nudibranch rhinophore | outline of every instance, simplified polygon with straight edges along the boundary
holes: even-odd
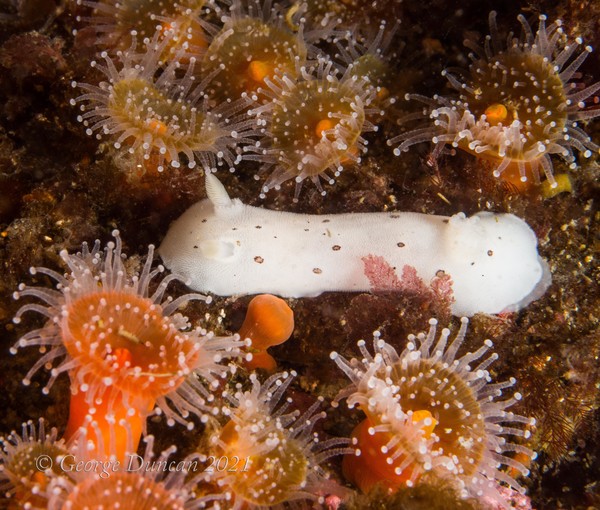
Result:
[[[218,179],[212,174],[206,174],[206,186],[208,198],[194,205],[172,224],[158,251],[167,267],[186,280],[191,289],[223,295],[270,293],[286,297],[310,297],[329,291],[361,292],[371,290],[371,283],[365,274],[363,259],[371,254],[381,256],[394,268],[413,267],[425,283],[444,272],[452,277],[454,300],[451,310],[454,315],[471,316],[478,312],[495,313],[520,309],[543,295],[551,280],[546,264],[538,255],[536,235],[525,222],[514,215],[480,212],[468,218],[462,212],[449,217],[406,212],[352,213],[329,215],[308,215],[268,210],[245,205],[238,199],[231,199]]]

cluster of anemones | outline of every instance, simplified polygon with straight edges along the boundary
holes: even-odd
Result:
[[[330,183],[345,165],[358,163],[367,145],[361,134],[376,129],[370,118],[381,111],[382,80],[387,65],[378,44],[382,39],[382,27],[370,43],[359,43],[350,32],[335,29],[332,22],[307,26],[300,10],[287,10],[266,0],[234,1],[225,9],[196,0],[165,7],[161,2],[116,2],[112,0],[86,1],[82,4],[95,9],[85,20],[98,31],[104,64],[92,63],[106,78],[97,85],[73,82],[74,86],[83,89],[85,93],[73,100],[82,110],[79,120],[86,126],[88,134],[109,137],[117,151],[119,165],[138,173],[186,165],[193,169],[199,162],[205,171],[214,171],[225,163],[232,170],[242,160],[259,160],[263,165],[256,178],[266,173],[270,174],[263,186],[263,193],[290,179],[296,182],[296,199],[304,179],[310,178],[322,193],[321,178]],[[343,57],[336,63],[315,45],[320,41],[326,41],[334,37]]]
[[[119,509],[140,510],[151,508],[167,508],[175,510],[193,510],[203,508],[219,509],[218,501],[224,498],[224,494],[196,495],[193,490],[199,477],[196,473],[200,464],[195,453],[177,462],[172,457],[176,447],[170,447],[155,458],[153,450],[154,439],[151,435],[145,438],[146,445],[144,455],[139,455],[132,449],[127,449],[122,459],[109,456],[99,455],[89,447],[87,430],[82,431],[74,441],[57,440],[57,431],[55,427],[46,435],[44,421],[40,418],[39,430],[30,422],[23,424],[22,436],[13,431],[7,438],[0,438],[0,483],[14,508],[25,508],[31,510]]]
[[[587,158],[600,149],[578,125],[578,121],[591,119],[600,115],[600,108],[587,106],[585,101],[600,89],[600,82],[588,86],[573,81],[581,64],[592,50],[590,46],[584,46],[580,37],[573,39],[565,34],[560,20],[546,26],[546,16],[540,15],[537,33],[533,31],[523,15],[518,17],[523,29],[521,38],[513,38],[511,33],[506,44],[500,39],[495,12],[490,12],[489,22],[491,35],[487,37],[483,48],[469,40],[465,43],[473,52],[471,58],[470,75],[462,80],[448,72],[442,73],[459,93],[457,97],[436,96],[429,98],[416,94],[408,94],[406,98],[423,102],[425,106],[420,113],[408,115],[405,120],[426,119],[426,124],[389,140],[390,146],[400,142],[393,152],[398,156],[414,144],[430,141],[435,144],[431,157],[436,158],[447,144],[471,153],[482,159],[493,162],[493,175],[518,183],[530,180],[540,183],[540,169],[552,188],[558,186],[553,174],[552,154],[560,155],[572,168],[576,168],[575,149]]]
[[[284,508],[290,501],[323,502],[325,495],[344,491],[328,480],[321,464],[333,455],[345,454],[344,471],[349,481],[366,491],[379,484],[392,491],[403,485],[412,486],[429,474],[450,481],[466,495],[496,495],[496,480],[522,491],[515,477],[528,471],[511,453],[530,459],[535,455],[518,441],[528,437],[532,421],[506,410],[520,398],[519,393],[504,401],[493,400],[515,381],[491,384],[487,368],[496,355],[481,360],[492,344],[488,341],[475,352],[456,357],[466,334],[466,321],[449,347],[447,329],[436,342],[435,322],[427,335],[412,336],[402,354],[375,335],[373,355],[360,343],[363,359],[348,361],[335,353],[331,356],[353,383],[339,396],[360,407],[367,417],[353,432],[352,444],[346,438],[321,441],[313,429],[324,416],[316,402],[301,414],[281,402],[293,378],[286,371],[272,376],[261,384],[256,374],[230,392],[225,377],[235,370],[222,362],[245,355],[245,367],[275,370],[276,363],[265,349],[287,339],[294,328],[285,302],[269,300],[268,319],[281,314],[284,324],[269,324],[265,335],[253,310],[239,334],[252,338],[251,346],[236,336],[221,338],[193,326],[177,309],[192,299],[210,300],[194,293],[172,300],[163,296],[174,275],[155,281],[164,269],[152,269],[152,246],[139,275],[131,271],[117,231],[103,252],[99,244],[78,254],[60,253],[69,270],[65,276],[42,267],[31,271],[57,280],[56,290],[21,285],[14,297],[35,297],[44,303],[27,303],[17,313],[15,323],[27,312],[41,313],[48,321],[42,328],[26,333],[12,349],[37,345],[43,354],[23,379],[26,385],[41,368],[50,369],[50,380],[43,390],[47,394],[56,378],[67,373],[71,381],[72,400],[66,435],[74,447],[29,425],[3,442],[2,466],[8,489],[24,504],[62,508],[128,506],[151,504],[172,508]],[[81,1],[96,10],[88,19],[101,35],[103,63],[92,64],[109,80],[95,85],[75,84],[86,92],[73,103],[82,102],[80,119],[90,132],[111,136],[124,164],[147,171],[200,165],[209,172],[225,163],[232,169],[243,159],[262,162],[260,173],[269,173],[262,193],[294,179],[297,197],[307,177],[322,191],[321,178],[331,183],[347,163],[358,163],[368,144],[362,135],[372,129],[388,93],[389,74],[380,48],[385,26],[370,41],[335,42],[344,64],[337,64],[316,49],[316,42],[335,32],[327,25],[309,31],[294,11],[279,10],[268,1],[233,2],[224,12],[199,0],[173,4],[172,13],[165,12],[163,2]],[[73,460],[126,459],[136,448],[149,414],[165,414],[169,425],[221,420],[208,440],[213,468],[196,477],[115,471],[110,477],[41,472],[30,460],[37,449],[55,459],[73,454]],[[537,34],[512,44],[515,55],[543,46],[541,68],[550,57],[561,82],[526,71],[532,88],[542,83],[546,94],[561,92],[583,59],[582,54],[561,71],[577,48],[554,55],[563,35],[558,25],[546,31],[542,22]],[[465,123],[453,140],[459,148],[476,124],[494,123],[490,136],[505,136],[504,151],[527,145],[530,136],[510,138],[502,124],[517,101],[512,95],[505,104],[491,104],[476,123],[455,104],[435,99],[436,128]],[[505,56],[497,40],[474,62],[474,77],[487,76],[489,87],[502,65],[489,63],[494,53],[499,63]],[[569,137],[555,143],[562,147],[595,148],[580,130],[563,122],[562,129]],[[578,101],[564,114],[592,117],[579,103],[595,91],[593,87],[569,94],[566,101]],[[460,89],[487,103],[480,89],[460,85]],[[408,134],[402,150],[431,130]],[[449,131],[435,132],[439,153]],[[467,146],[475,153],[486,153],[487,147],[478,142]],[[544,159],[529,168],[546,167],[550,158],[537,146]],[[152,459],[152,438],[140,464]],[[157,459],[167,463],[172,451],[168,450]],[[506,442],[504,434],[518,437],[515,443]],[[497,174],[509,166],[501,161]]]
[[[343,14],[322,18],[318,6],[310,4],[281,6],[268,0],[234,1],[225,8],[198,0],[164,6],[162,2],[80,1],[95,10],[85,20],[96,29],[106,65],[93,64],[107,76],[99,86],[73,83],[87,92],[72,102],[82,102],[80,119],[91,133],[109,135],[120,154],[120,165],[140,172],[200,164],[208,172],[226,164],[232,169],[244,159],[263,163],[256,179],[268,174],[261,195],[289,180],[296,181],[296,199],[307,177],[324,193],[321,181],[332,183],[343,167],[359,163],[367,144],[361,135],[376,128],[373,124],[389,93],[390,72],[384,53],[396,28],[383,31],[385,24],[365,26],[367,36],[346,31]],[[600,108],[588,108],[585,103],[600,87],[600,82],[586,87],[573,81],[590,48],[578,51],[583,41],[566,35],[559,20],[547,26],[543,15],[535,33],[521,14],[522,37],[501,41],[493,11],[490,15],[490,33],[483,48],[471,42],[466,42],[473,51],[469,77],[461,79],[444,71],[451,85],[460,93],[455,97],[406,95],[425,104],[421,112],[406,116],[405,121],[423,119],[427,124],[389,139],[396,156],[419,142],[434,141],[434,160],[448,143],[494,163],[493,174],[515,182],[540,181],[540,172],[555,187],[551,154],[561,155],[571,167],[576,167],[574,149],[588,157],[599,148],[577,123],[600,115]],[[337,48],[336,61],[318,46]],[[135,50],[142,43],[145,51]]]
[[[164,267],[152,268],[153,245],[138,274],[132,270],[133,262],[123,254],[120,233],[114,230],[115,240],[102,249],[98,240],[90,251],[86,243],[80,253],[70,255],[65,249],[60,255],[69,271],[63,275],[44,267],[32,268],[32,275],[45,275],[58,282],[55,290],[21,284],[14,299],[32,297],[42,302],[29,302],[20,308],[13,322],[18,324],[29,311],[43,315],[46,324],[23,335],[11,351],[37,345],[42,355],[22,380],[27,387],[37,372],[44,368],[52,374],[42,393],[48,394],[57,378],[67,373],[71,382],[70,414],[63,439],[58,440],[56,428],[46,435],[42,421],[38,433],[32,423],[24,424],[22,436],[15,433],[0,441],[0,482],[5,492],[27,508],[118,508],[128,500],[131,508],[143,507],[145,494],[152,492],[155,505],[173,508],[222,508],[230,500],[237,509],[250,496],[240,488],[264,484],[264,467],[288,458],[279,476],[289,481],[263,496],[255,494],[257,501],[315,500],[333,490],[320,464],[333,455],[347,451],[333,446],[349,443],[345,439],[321,441],[312,432],[313,424],[325,415],[315,413],[320,401],[299,417],[297,412],[286,413],[278,403],[292,379],[287,373],[274,375],[261,386],[255,374],[249,377],[254,390],[244,393],[240,384],[232,396],[227,389],[227,377],[236,372],[235,360],[249,368],[276,369],[276,363],[266,350],[286,340],[293,331],[293,312],[282,299],[264,294],[253,299],[239,334],[223,338],[191,326],[190,321],[178,310],[192,300],[211,301],[202,294],[185,294],[173,299],[164,295],[169,284],[179,279],[175,274],[158,279]],[[153,461],[151,440],[143,458],[135,454],[149,414],[166,415],[168,425],[183,424],[191,431],[195,422],[210,423],[222,416],[223,430],[212,442],[214,454],[227,459],[239,458],[240,472],[228,470],[227,484],[242,490],[243,495],[234,497],[221,480],[226,471],[217,468],[212,475],[197,454],[174,473],[164,473],[172,448]],[[151,461],[156,470],[144,467]]]
[[[70,270],[65,276],[44,267],[31,269],[32,274],[45,274],[58,282],[57,290],[21,285],[13,297],[17,299],[28,296],[37,298],[45,303],[28,303],[21,307],[14,320],[18,324],[24,313],[31,312],[42,314],[47,320],[45,325],[24,335],[11,350],[15,353],[19,347],[39,346],[43,354],[22,380],[27,386],[36,372],[62,358],[61,362],[51,370],[51,378],[42,391],[47,394],[56,378],[65,372],[69,374],[72,394],[69,420],[66,435],[69,439],[82,428],[97,424],[93,431],[100,430],[104,446],[111,452],[124,452],[131,433],[135,449],[148,415],[157,406],[157,412],[164,414],[171,425],[178,421],[191,428],[194,423],[188,419],[191,413],[203,420],[216,411],[210,402],[211,394],[197,376],[213,387],[228,373],[228,367],[221,362],[239,354],[239,348],[245,344],[236,337],[219,338],[199,328],[192,328],[187,318],[177,311],[180,306],[192,300],[211,301],[206,296],[199,294],[186,294],[174,300],[165,296],[166,287],[178,277],[170,274],[158,282],[153,282],[165,269],[161,266],[151,269],[154,247],[150,245],[148,255],[139,275],[126,270],[119,231],[114,231],[115,240],[102,251],[98,240],[90,252],[86,243],[81,253],[73,254],[63,251],[61,257]],[[123,418],[129,423],[126,431],[119,423]]]
[[[364,491],[382,485],[392,492],[404,484],[412,487],[428,474],[451,482],[462,494],[499,499],[497,480],[523,491],[514,477],[529,471],[511,452],[528,461],[535,456],[525,445],[506,441],[505,435],[526,439],[533,421],[507,411],[521,396],[496,400],[515,380],[492,384],[488,367],[498,356],[483,357],[492,345],[488,339],[477,351],[457,356],[466,334],[466,318],[452,343],[445,328],[436,342],[436,321],[432,320],[428,335],[412,336],[401,354],[375,334],[373,356],[361,341],[362,360],[348,361],[334,352],[331,356],[353,383],[338,396],[359,407],[367,416],[349,438],[320,439],[313,427],[325,416],[318,401],[303,411],[288,411],[291,399],[282,402],[295,373],[280,372],[260,383],[257,374],[249,375],[250,390],[243,381],[230,390],[224,376],[236,371],[222,362],[244,356],[247,366],[274,370],[276,365],[266,348],[286,340],[293,328],[293,314],[282,299],[261,295],[252,302],[241,331],[251,341],[240,341],[239,335],[221,338],[191,325],[178,309],[192,299],[210,300],[201,294],[187,294],[174,299],[164,297],[166,288],[178,276],[170,275],[157,282],[163,266],[152,269],[152,245],[138,275],[122,252],[120,233],[114,232],[115,239],[102,250],[99,242],[77,254],[60,253],[69,270],[64,276],[47,268],[34,268],[31,273],[48,276],[58,282],[56,290],[20,285],[14,298],[33,297],[43,302],[23,304],[14,319],[17,324],[28,311],[44,315],[46,324],[24,335],[12,349],[38,345],[43,353],[23,380],[26,385],[43,366],[51,372],[50,382],[42,390],[48,394],[55,379],[66,372],[71,380],[71,406],[65,437],[60,442],[55,429],[49,435],[27,423],[21,436],[13,432],[2,444],[2,475],[4,490],[32,508],[77,508],[82,500],[115,505],[127,494],[153,493],[158,502],[170,501],[173,508],[285,508],[289,501],[322,502],[327,495],[344,496],[346,492],[330,479],[321,465],[332,456],[344,454],[344,475]],[[178,422],[193,428],[192,414],[207,425],[204,451],[185,461],[199,473],[166,475],[137,467],[150,461],[152,447],[130,464],[151,411],[165,415],[170,426]],[[80,473],[72,465],[103,465],[102,472]],[[50,458],[52,469],[35,461]],[[159,458],[163,466],[172,452],[168,451]],[[502,464],[511,468],[511,474],[499,469]],[[104,476],[107,461],[111,472]]]

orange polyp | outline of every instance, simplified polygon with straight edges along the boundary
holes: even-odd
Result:
[[[168,133],[168,129],[167,127],[163,122],[156,119],[151,119],[147,122],[148,128],[149,130],[158,135],[163,136]]]
[[[36,471],[31,477],[31,481],[38,485],[42,491],[45,490],[46,487],[48,483],[48,477],[45,473],[40,471]]]
[[[508,115],[508,110],[503,104],[497,103],[490,106],[486,108],[485,113],[487,119],[490,124],[497,124],[507,119]]]
[[[171,341],[174,334],[168,327],[168,318],[164,317],[149,299],[123,292],[97,292],[78,299],[71,304],[67,321],[69,334],[64,336],[63,343],[68,353],[89,368],[91,387],[94,381],[104,381],[107,377],[113,381],[109,384],[116,390],[126,392],[133,398],[154,399],[176,389],[184,380],[183,375],[177,375],[179,371],[178,355],[180,351],[187,355],[194,352],[193,342],[180,343]],[[132,366],[139,366],[142,374],[152,373],[155,377],[148,384],[142,385],[136,381],[132,371]],[[96,349],[89,348],[93,343],[99,343]],[[169,382],[167,375],[172,375],[172,382]]]
[[[114,350],[112,362],[114,366],[115,364],[119,368],[123,368],[131,365],[132,358],[131,351],[125,348],[118,348]]]
[[[100,291],[79,298],[71,303],[67,320],[68,332],[63,338],[63,343],[68,353],[86,367],[85,377],[78,376],[76,371],[71,374],[72,385],[77,393],[72,393],[69,420],[65,437],[70,438],[82,427],[87,428],[87,437],[97,444],[96,427],[100,430],[103,448],[99,455],[114,455],[121,460],[127,452],[135,451],[143,429],[146,417],[154,407],[156,399],[176,389],[184,380],[183,374],[179,374],[178,354],[188,355],[194,348],[192,342],[178,343],[168,325],[168,320],[150,299],[124,292]],[[96,424],[90,423],[90,417]]]
[[[337,122],[330,119],[324,119],[320,121],[319,121],[316,126],[315,128],[315,132],[318,138],[322,138],[323,134],[324,131],[332,129],[336,126]]]
[[[265,78],[270,76],[273,74],[273,70],[272,66],[268,63],[262,61],[254,60],[248,65],[248,69],[247,71],[248,75],[254,82],[263,83]]]
[[[291,336],[294,328],[294,319],[293,312],[284,300],[273,295],[263,294],[253,298],[249,304],[245,320],[238,333],[242,339],[249,338],[253,341],[250,352],[253,352],[253,360],[246,362],[247,369],[262,368],[272,371],[276,366],[275,360],[265,351],[268,347],[281,344]]]
[[[438,421],[434,418],[429,410],[418,410],[412,413],[412,421],[415,423],[428,419],[432,421],[428,424],[424,423],[421,425],[421,429],[423,432],[423,437],[429,439],[435,428],[438,423]]]
[[[359,487],[363,493],[367,493],[377,486],[384,488],[393,493],[411,478],[412,471],[410,467],[400,474],[396,474],[394,470],[404,461],[404,456],[400,455],[391,465],[387,461],[388,454],[384,454],[381,450],[391,439],[391,434],[383,432],[377,432],[372,435],[368,433],[373,423],[368,419],[364,419],[352,432],[351,437],[357,441],[356,446],[361,452],[359,456],[351,455],[344,455],[342,466],[345,478]]]

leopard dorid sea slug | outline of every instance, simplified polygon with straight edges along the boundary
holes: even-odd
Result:
[[[151,245],[140,275],[128,270],[118,231],[114,231],[115,242],[109,242],[103,253],[98,240],[91,251],[85,243],[80,254],[69,254],[65,249],[60,254],[69,271],[65,276],[46,268],[32,268],[31,273],[45,275],[57,281],[57,290],[21,285],[14,298],[34,297],[43,302],[25,304],[19,310],[14,320],[18,324],[25,313],[35,312],[47,318],[45,325],[22,336],[12,349],[15,354],[18,348],[38,346],[43,354],[22,380],[28,386],[33,375],[43,367],[63,358],[51,371],[51,378],[42,391],[47,394],[56,378],[63,373],[69,373],[72,393],[69,421],[66,436],[71,438],[79,429],[94,420],[100,424],[105,446],[123,453],[131,433],[139,439],[146,418],[156,404],[171,425],[176,421],[191,427],[190,413],[202,417],[213,413],[209,392],[193,373],[197,373],[211,385],[229,370],[221,361],[238,354],[238,337],[219,338],[199,328],[192,328],[187,319],[176,309],[190,300],[211,300],[201,294],[187,294],[175,299],[164,296],[167,286],[179,277],[167,275],[159,282],[154,281],[165,269],[161,266],[151,269],[154,249]],[[132,430],[123,430],[123,437],[114,445],[114,430],[107,427],[122,420],[129,422]]]
[[[513,378],[504,382],[492,383],[488,368],[498,356],[494,353],[486,356],[493,343],[488,339],[476,351],[456,356],[466,336],[468,320],[464,317],[454,339],[449,341],[450,329],[443,329],[437,337],[437,320],[431,319],[429,333],[409,336],[406,346],[401,353],[375,333],[372,354],[362,339],[358,344],[363,357],[349,361],[334,351],[331,357],[352,383],[340,393],[337,400],[345,398],[350,407],[358,406],[366,415],[366,420],[358,426],[353,434],[361,453],[357,456],[346,456],[344,462],[344,473],[363,490],[367,491],[378,483],[392,491],[403,485],[413,486],[425,474],[451,480],[464,496],[491,497],[507,508],[497,490],[497,482],[503,482],[521,493],[525,491],[513,476],[528,475],[528,469],[510,456],[515,452],[529,459],[535,458],[535,454],[520,442],[530,436],[529,428],[535,421],[506,410],[522,398],[519,392],[503,400],[496,400],[517,381]],[[501,466],[511,467],[514,475],[502,470]],[[517,438],[512,443],[506,436]]]
[[[476,312],[497,313],[522,307],[542,295],[551,281],[545,262],[538,256],[536,235],[524,221],[511,214],[478,213],[468,219],[462,212],[450,217],[398,212],[322,215],[306,215],[275,211],[245,205],[238,199],[230,199],[225,189],[213,174],[206,176],[208,198],[194,205],[173,223],[158,251],[167,267],[189,280],[192,289],[223,295],[269,293],[287,297],[315,296],[327,291],[365,292],[372,289],[364,270],[364,259],[370,255],[382,256],[392,267],[401,269],[406,266],[413,268],[422,280],[429,282],[442,271],[452,278],[454,299],[452,314],[473,316]]]
[[[587,108],[585,101],[600,89],[600,82],[587,86],[573,81],[579,68],[593,48],[583,45],[581,38],[572,39],[565,34],[560,20],[546,26],[546,16],[540,15],[538,29],[535,34],[523,15],[518,16],[523,32],[522,38],[513,38],[511,33],[505,46],[499,35],[494,11],[489,18],[491,36],[487,36],[483,48],[469,41],[465,43],[473,51],[469,77],[461,79],[448,72],[444,72],[450,83],[461,94],[457,98],[437,96],[430,98],[409,94],[407,98],[424,102],[423,116],[429,120],[427,125],[404,133],[390,140],[390,146],[400,142],[394,152],[397,156],[414,144],[431,140],[435,145],[432,155],[437,156],[447,144],[464,150],[493,163],[495,176],[515,176],[522,182],[532,178],[538,183],[542,172],[552,187],[556,186],[551,155],[560,155],[572,168],[576,168],[575,149],[587,158],[600,149],[579,126],[577,122],[600,116],[600,108]]]

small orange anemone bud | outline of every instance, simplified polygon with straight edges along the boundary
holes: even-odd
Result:
[[[253,298],[249,304],[247,314],[239,333],[241,339],[250,338],[252,342],[251,351],[253,355],[252,361],[246,361],[246,367],[250,370],[257,368],[262,368],[272,372],[276,367],[276,361],[265,351],[269,347],[278,345],[290,338],[294,328],[294,313],[284,300],[269,294],[262,294]]]

